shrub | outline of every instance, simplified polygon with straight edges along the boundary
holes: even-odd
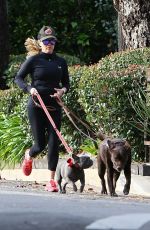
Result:
[[[0,113],[0,158],[1,160],[0,164],[1,168],[5,167],[6,165],[10,166],[14,166],[15,165],[21,161],[23,155],[26,148],[31,145],[31,140],[30,136],[26,131],[26,127],[25,122],[16,115],[8,116],[9,115],[4,115],[4,113]]]
[[[14,112],[15,110],[15,106],[21,102],[19,101],[21,101],[24,94],[23,91],[22,91],[17,88],[11,87],[13,88],[11,88],[7,90],[0,90],[0,112],[2,112],[6,114],[10,114]]]
[[[79,97],[78,90],[80,78],[82,73],[85,70],[79,65],[74,65],[76,66],[69,67],[70,79],[70,89],[68,93],[63,98],[64,101],[66,106],[77,116],[81,119],[84,120],[85,120],[86,115],[85,112],[79,102],[78,103]],[[62,127],[62,132],[65,138],[68,142],[73,148],[73,149],[78,150],[79,147],[85,138],[73,125],[65,114],[64,114],[63,118]],[[75,123],[82,131],[87,132],[83,126],[76,120],[74,120]]]
[[[19,55],[10,55],[9,59],[9,63],[8,67],[5,72],[4,74],[6,79],[6,82],[9,87],[12,87],[14,84],[14,79],[21,64],[24,62],[25,58],[25,54],[21,54]]]
[[[145,68],[149,66],[150,48],[143,49],[140,49],[112,54],[104,58],[94,65],[88,66],[84,65],[84,66],[77,65],[69,67],[71,86],[70,90],[67,95],[65,95],[63,99],[68,108],[78,116],[82,120],[86,120],[94,128],[95,132],[101,127],[105,134],[128,139],[132,147],[132,155],[134,160],[143,160],[144,150],[143,133],[143,129],[139,130],[138,125],[140,125],[134,121],[139,119],[139,115],[133,107],[130,99],[132,94],[132,101],[134,101],[136,105],[139,104],[139,91],[136,89],[140,87],[141,91],[144,92],[146,85],[145,72]],[[13,88],[1,94],[0,105],[2,105],[2,112],[8,114],[11,122],[11,115],[16,116],[21,120],[19,122],[26,121],[24,125],[26,133],[30,133],[30,129],[26,113],[26,106],[28,95],[23,93],[19,90]],[[92,144],[86,140],[85,136],[80,133],[65,116],[63,116],[62,129],[62,133],[68,143],[73,149],[78,150],[82,146],[85,150],[85,145],[94,152]],[[75,122],[83,132],[87,133],[87,129],[76,121]],[[2,104],[4,99],[5,99],[4,105]]]
[[[29,122],[27,117],[27,113],[26,106],[28,98],[28,95],[23,93],[21,90],[15,88],[11,88],[11,89],[4,91],[0,91],[0,104],[1,108],[0,115],[0,157],[1,160],[0,163],[0,167],[2,168],[6,166],[12,167],[13,166],[20,162],[24,154],[25,149],[30,147],[32,142],[31,132]]]
[[[135,125],[131,125],[134,123],[134,119],[138,119],[138,115],[133,108],[130,103],[129,96],[129,92],[132,92],[132,96],[136,101],[137,97],[137,93],[136,88],[140,85],[141,89],[144,90],[146,82],[145,75],[145,67],[149,66],[150,49],[146,48],[144,49],[139,49],[131,51],[112,54],[101,60],[98,64],[89,67],[85,67],[84,66],[85,70],[81,76],[80,80],[78,94],[79,92],[80,97],[78,101],[83,108],[86,114],[86,119],[98,129],[100,126],[104,131],[106,133],[115,136],[119,136],[125,138],[129,140],[132,146],[133,158],[138,160],[138,158],[143,159],[144,152],[143,137],[143,132],[139,131]]]

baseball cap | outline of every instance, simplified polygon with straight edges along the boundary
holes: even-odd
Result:
[[[40,30],[37,37],[39,41],[40,39],[41,41],[49,38],[53,38],[57,40],[56,35],[55,37],[55,32],[53,28],[49,26],[43,26]]]

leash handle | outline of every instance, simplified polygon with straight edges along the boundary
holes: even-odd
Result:
[[[67,152],[70,154],[72,153],[72,148],[67,145],[69,144],[67,144],[59,130],[57,128],[53,120],[46,107],[40,95],[38,94],[36,95],[38,99],[40,104],[48,118],[56,133],[64,146]]]

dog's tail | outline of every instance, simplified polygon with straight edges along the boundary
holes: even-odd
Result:
[[[109,136],[107,136],[99,129],[98,133],[96,134],[97,138],[98,138],[102,141],[108,137]]]

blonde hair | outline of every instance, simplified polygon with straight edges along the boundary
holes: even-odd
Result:
[[[38,40],[37,40],[33,38],[27,38],[24,44],[27,52],[27,58],[34,55],[38,54],[41,50],[41,46],[40,48],[39,44]]]

